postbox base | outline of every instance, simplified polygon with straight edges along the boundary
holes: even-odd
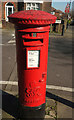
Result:
[[[23,119],[27,118],[27,120],[32,120],[30,119],[34,120],[32,119],[37,120],[44,120],[45,114],[45,103],[37,107],[27,107],[20,105],[19,110],[19,119],[21,120],[25,120]]]

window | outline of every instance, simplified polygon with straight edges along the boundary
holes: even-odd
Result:
[[[9,2],[5,4],[5,18],[7,22],[8,20],[7,16],[8,16],[14,12],[14,5],[11,3]]]
[[[52,15],[55,15],[55,12],[51,12]]]
[[[62,16],[62,13],[58,14],[61,16]]]
[[[40,10],[40,3],[26,3],[26,10],[33,10],[31,9],[36,10]]]

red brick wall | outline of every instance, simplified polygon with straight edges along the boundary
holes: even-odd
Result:
[[[52,2],[44,2],[42,3],[44,4],[40,3],[40,10],[45,11],[50,13],[51,11],[51,6]],[[24,3],[24,10],[26,10],[26,3]]]
[[[26,3],[24,3],[24,10],[26,10]],[[40,10],[42,10],[42,3],[40,3]]]
[[[9,28],[13,28],[14,25],[10,23],[5,20],[5,4],[8,2],[2,2],[2,28]],[[14,6],[14,12],[17,12],[18,11],[18,7],[17,2],[11,2]],[[9,1],[11,0],[7,0]],[[15,1],[16,1],[17,0],[15,0]],[[10,27],[10,26],[11,26],[12,27]]]
[[[44,2],[42,5],[42,10],[47,12],[50,13],[51,11],[51,6],[52,2]]]
[[[26,10],[26,3],[24,3],[24,10]]]
[[[8,2],[2,2],[2,19],[5,20],[5,4]],[[11,2],[14,6],[14,12],[17,12],[17,8],[18,10],[17,6],[17,2]]]
[[[0,22],[2,18],[2,4],[0,0]]]
[[[40,5],[40,10],[42,10],[42,2]]]

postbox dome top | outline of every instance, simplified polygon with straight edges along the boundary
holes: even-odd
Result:
[[[40,25],[46,25],[55,23],[56,19],[57,18],[53,15],[49,13],[43,11],[37,10],[27,10],[23,11],[17,12],[13,14],[12,13],[9,17],[8,15],[9,21],[10,22],[11,22],[15,24],[26,24],[33,25],[31,24]]]

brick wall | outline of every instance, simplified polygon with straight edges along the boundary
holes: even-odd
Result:
[[[5,21],[5,6],[6,2],[2,2],[2,19],[3,27],[5,28],[7,26],[11,27],[10,26],[9,24],[11,24],[11,23]],[[42,3],[44,4],[40,3],[40,10],[42,10],[50,13],[51,9],[51,4],[53,3],[49,2],[44,2]],[[18,10],[18,2],[12,2],[12,3],[14,6],[14,12],[17,12]],[[26,3],[24,3],[24,10],[26,10]],[[18,0],[16,0],[16,1],[17,1]],[[14,25],[12,25],[12,26],[13,26]]]
[[[40,10],[42,10],[42,3],[40,3]]]
[[[51,6],[52,2],[44,2],[42,5],[42,10],[47,12],[50,13],[51,11]]]
[[[5,4],[8,2],[2,2],[2,28],[12,28],[14,27],[14,25],[10,23],[5,20]],[[12,3],[14,6],[14,13],[18,11],[18,6],[17,2],[12,2]],[[10,26],[11,26],[12,27],[10,27]]]
[[[26,3],[24,3],[24,10],[26,10]],[[42,10],[42,3],[40,3],[40,10]]]
[[[8,2],[2,2],[2,19],[6,20],[5,19],[5,4]],[[12,2],[12,3],[14,6],[14,12],[17,12],[18,10],[17,2]]]
[[[45,11],[50,13],[51,9],[51,2],[42,2],[44,3],[40,3],[40,10]],[[26,10],[26,3],[24,3],[24,10]]]
[[[17,3],[18,7],[18,11],[20,11],[24,10],[24,2],[19,2]]]
[[[0,0],[0,22],[2,18],[2,5]]]
[[[26,10],[26,3],[24,3],[24,10]]]
[[[2,2],[2,21],[5,17],[5,10],[4,6],[5,2]]]

